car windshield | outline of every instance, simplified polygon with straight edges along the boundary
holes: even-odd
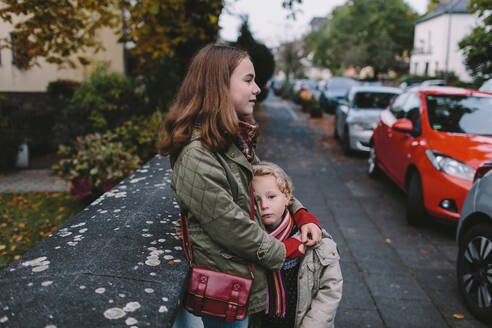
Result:
[[[329,79],[326,84],[326,87],[329,88],[334,88],[347,89],[358,84],[357,81],[351,79],[345,78],[337,78],[335,79]]]
[[[396,94],[392,93],[386,93],[364,92],[359,92],[355,94],[354,101],[354,107],[361,109],[383,109],[387,107],[391,100]]]
[[[429,121],[432,128],[439,131],[483,135],[492,135],[492,97],[461,96],[453,95],[427,95],[426,100],[427,104]]]

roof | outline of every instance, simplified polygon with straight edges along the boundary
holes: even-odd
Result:
[[[470,14],[470,10],[467,7],[469,3],[469,0],[448,0],[450,1],[437,3],[436,8],[430,13],[424,17],[416,21],[415,24],[421,23],[438,17],[442,15],[451,14]]]

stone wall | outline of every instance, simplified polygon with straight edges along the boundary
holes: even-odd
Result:
[[[167,157],[157,156],[131,176],[99,198],[18,260],[0,273],[0,327],[171,327],[174,320],[188,270],[188,265],[184,257],[181,244],[175,233],[174,223],[178,217],[179,211],[170,188],[171,171]]]

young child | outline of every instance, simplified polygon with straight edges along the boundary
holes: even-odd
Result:
[[[337,308],[342,296],[342,287],[343,281],[339,263],[339,254],[335,243],[329,234],[323,229],[323,237],[320,243],[307,249],[300,249],[301,253],[305,250],[305,257],[285,261],[281,270],[271,272],[268,277],[267,307],[262,322],[262,327],[272,328],[277,327],[303,327],[308,328],[325,327],[334,327],[334,320]],[[281,168],[273,163],[263,161],[253,166],[253,188],[262,219],[268,232],[280,241],[299,235],[298,229],[287,208],[291,201],[293,188],[291,180]]]

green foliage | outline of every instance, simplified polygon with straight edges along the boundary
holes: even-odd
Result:
[[[65,79],[61,79],[49,82],[47,89],[47,93],[53,101],[57,103],[57,105],[61,104],[65,105],[69,102],[73,95],[76,89],[79,87],[81,83],[77,81]]]
[[[483,81],[492,77],[492,35],[491,31],[492,27],[492,13],[490,10],[492,7],[492,0],[470,0],[469,7],[474,14],[478,14],[479,17],[483,19],[483,24],[480,25],[474,28],[471,33],[459,42],[459,46],[463,51],[465,59],[465,65],[470,71],[475,80]]]
[[[22,69],[27,69],[36,64],[36,59],[43,56],[47,62],[64,66],[74,67],[78,64],[86,64],[90,61],[83,55],[75,56],[78,51],[90,48],[94,51],[103,50],[103,45],[95,36],[97,30],[103,27],[115,28],[121,25],[119,11],[115,10],[115,0],[101,0],[97,1],[91,0],[56,1],[34,0],[25,1],[11,0],[3,0],[0,9],[0,19],[12,24],[19,17],[24,17],[22,21],[16,22],[14,31],[12,31],[13,39],[4,38],[1,43],[6,47],[14,48],[14,60],[17,66]]]
[[[156,112],[146,117],[142,116],[131,119],[113,130],[118,141],[122,142],[123,146],[126,151],[139,158],[145,163],[146,162],[156,155],[157,144],[159,131],[164,118],[164,115],[160,112]]]
[[[332,13],[331,17],[320,30],[309,35],[306,39],[307,49],[314,53],[313,60],[314,64],[328,68],[333,71],[346,68],[350,66],[358,67],[373,66],[376,77],[379,72],[384,72],[390,69],[399,69],[404,58],[410,51],[413,45],[413,25],[417,16],[403,0],[388,1],[384,0],[353,0],[336,8]]]
[[[304,67],[301,61],[303,57],[303,51],[299,48],[298,43],[294,42],[289,42],[282,45],[279,50],[279,57],[277,62],[277,66],[278,70],[283,71],[286,76],[286,80],[296,79],[300,78],[304,78]]]
[[[0,157],[0,170],[5,170],[14,168],[16,163],[17,155],[23,142],[25,137],[25,133],[22,129],[25,118],[19,107],[15,103],[0,95],[0,147],[2,154]]]
[[[83,137],[78,137],[73,146],[67,146],[61,145],[59,149],[58,154],[64,157],[59,163],[53,166],[54,171],[63,178],[71,182],[71,193],[80,197],[95,197],[110,189],[121,180],[139,167],[140,161],[139,156],[134,156],[124,149],[123,143],[117,140],[117,136],[111,132],[107,132],[102,135],[98,133],[87,135]]]
[[[244,50],[247,51],[250,56],[255,67],[256,77],[255,81],[262,90],[262,92],[258,95],[257,100],[261,101],[265,99],[267,95],[268,89],[265,87],[268,80],[272,77],[275,67],[275,61],[272,53],[265,45],[256,41],[253,37],[250,31],[247,18],[245,18],[240,29],[240,34],[235,44],[235,46]]]
[[[103,65],[98,65],[89,80],[81,84],[75,91],[68,106],[61,111],[59,120],[55,127],[58,143],[69,143],[79,136],[97,132],[102,133],[107,130],[119,126],[129,119],[135,116],[147,113],[148,111],[143,94],[139,93],[138,89],[133,81],[116,73],[108,73],[106,69]]]
[[[94,198],[108,190],[138,167],[140,163],[149,161],[156,153],[156,145],[158,133],[164,117],[159,111],[150,115],[135,117],[112,130],[108,130],[103,134],[89,134],[83,137],[78,137],[73,146],[60,146],[58,153],[64,158],[53,168],[57,174],[61,176],[72,185],[71,192],[80,197]]]

